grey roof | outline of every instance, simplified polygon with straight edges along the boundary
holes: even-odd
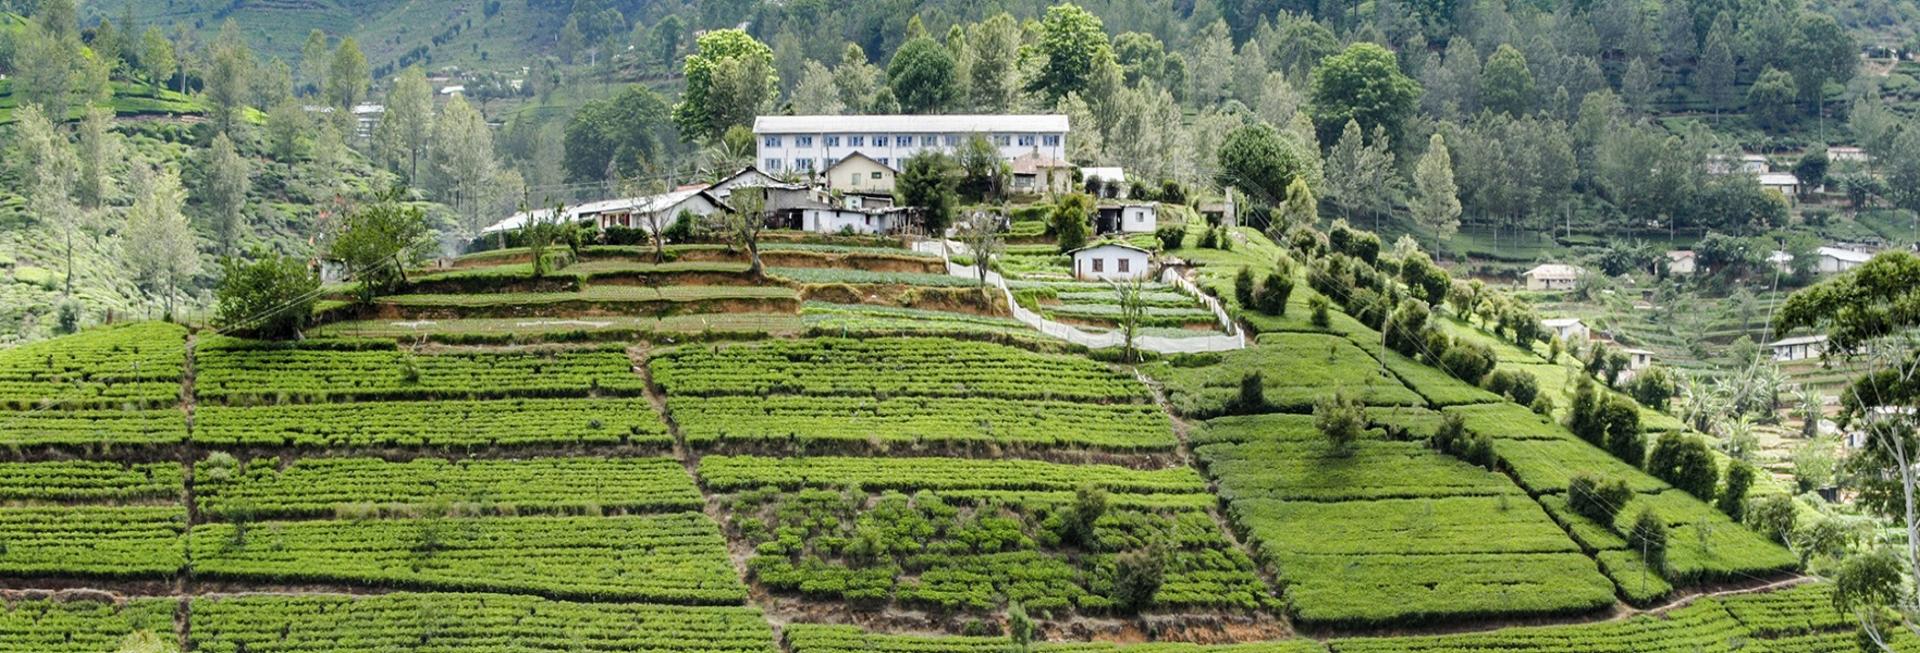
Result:
[[[1821,334],[1789,337],[1778,340],[1767,344],[1769,348],[1778,347],[1793,346],[1806,344],[1823,343],[1828,340],[1828,336]]]
[[[903,133],[1033,132],[1066,132],[1069,128],[1068,116],[1053,114],[1035,115],[854,115],[760,116],[755,118],[754,133],[785,134],[874,132]]]
[[[1136,251],[1151,255],[1151,251],[1125,242],[1117,241],[1105,241],[1091,244],[1069,251],[1069,255],[1100,248],[1112,246]]]

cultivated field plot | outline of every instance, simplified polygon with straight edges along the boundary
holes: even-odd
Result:
[[[152,409],[0,410],[0,445],[26,447],[81,447],[144,446],[177,444],[187,439],[185,413],[176,406]]]
[[[299,404],[246,407],[231,407],[203,404],[197,409],[193,441],[212,446],[310,447],[391,447],[474,448],[545,445],[628,445],[666,449],[673,439],[649,402],[640,398],[621,399],[529,399]]]
[[[41,408],[102,408],[125,409],[174,405],[179,402],[185,362],[185,329],[173,324],[150,322],[118,327],[94,329],[79,334],[0,351],[0,410],[27,410]]]
[[[21,599],[0,602],[0,653],[93,653],[120,650],[130,634],[144,631],[163,641],[174,641],[174,616],[180,601],[169,598],[135,598],[119,604],[98,600]]]
[[[271,343],[209,337],[200,345],[196,361],[196,395],[201,403],[244,405],[350,401],[618,396],[638,396],[645,386],[622,348],[610,345],[579,349],[520,350],[458,350],[419,355],[401,351],[393,340],[308,341],[300,344]]]
[[[795,623],[782,629],[786,641],[793,653],[1005,653],[1010,650],[1009,638],[1003,637],[945,637],[875,633],[852,626]],[[1035,643],[1031,650],[1044,653],[1325,653],[1327,649],[1317,642],[1301,639],[1231,645],[1204,645],[1181,643],[1118,644],[1102,642],[1068,643]]]
[[[1373,357],[1343,337],[1317,334],[1284,333],[1262,335],[1255,346],[1223,354],[1189,356],[1141,366],[1143,370],[1165,385],[1169,400],[1182,414],[1198,417],[1220,415],[1237,397],[1242,379],[1253,372],[1261,375],[1266,411],[1304,412],[1310,410],[1314,400],[1340,390],[1372,406],[1422,406],[1427,402],[1386,370]]]
[[[663,353],[651,360],[653,378],[668,393],[668,408],[693,446],[736,445],[747,448],[835,442],[850,446],[938,443],[944,445],[990,444],[1040,448],[1080,448],[1120,451],[1170,450],[1176,444],[1168,417],[1149,401],[1146,387],[1126,374],[1078,356],[1039,353],[992,343],[916,338],[854,340],[833,338],[734,345],[691,346]]]
[[[1285,581],[1292,610],[1300,621],[1325,624],[1363,625],[1457,618],[1576,613],[1602,608],[1613,602],[1613,586],[1542,508],[1504,476],[1440,454],[1419,443],[1364,438],[1338,451],[1298,415],[1218,418],[1196,436],[1196,452],[1228,501],[1233,520],[1249,537],[1264,561]]]
[[[801,317],[808,333],[819,336],[842,337],[853,335],[886,336],[946,336],[967,339],[995,339],[1053,343],[1049,339],[1023,323],[1007,318],[887,306],[840,304],[810,301],[804,304]]]
[[[1494,454],[1504,468],[1579,538],[1584,549],[1594,553],[1627,598],[1643,603],[1660,598],[1674,587],[1705,582],[1745,580],[1782,574],[1797,567],[1799,561],[1789,551],[1732,520],[1723,513],[1577,437],[1566,430],[1516,406],[1505,408],[1490,405],[1447,408],[1464,415],[1467,431],[1492,438]],[[1596,524],[1564,508],[1567,489],[1572,477],[1580,472],[1624,480],[1635,492],[1635,499],[1617,509],[1613,524]],[[1651,508],[1670,526],[1666,568],[1658,571],[1662,583],[1647,578],[1647,567],[1636,552],[1626,551],[1624,536],[1641,511]]]
[[[1859,650],[1855,637],[1856,623],[1850,616],[1833,610],[1830,586],[1825,584],[1809,584],[1779,591],[1700,600],[1662,615],[1643,615],[1620,621],[1571,626],[1512,628],[1485,633],[1438,636],[1333,640],[1331,647],[1337,653],[1469,653],[1511,651],[1553,651],[1563,653],[1684,653],[1739,650],[1805,653],[1848,653]],[[1904,629],[1896,629],[1895,650],[1920,650],[1920,640]]]
[[[185,566],[182,536],[187,526],[187,510],[178,501],[185,491],[182,471],[178,463],[128,464],[64,461],[0,464],[0,495],[8,505],[0,506],[0,575],[15,577],[139,579],[171,578]]]
[[[372,596],[351,596],[326,594],[199,597],[191,603],[191,646],[203,653],[385,653],[393,651],[460,651],[464,652],[573,651],[584,653],[626,653],[637,651],[704,653],[776,653],[772,630],[758,610],[740,607],[690,607],[637,604],[590,604],[493,594],[398,593]]]
[[[449,460],[441,458],[418,458],[401,463],[374,458],[306,458],[284,464],[277,458],[259,458],[215,474],[204,461],[196,470],[196,500],[202,513],[229,519],[236,517],[309,517],[361,512],[415,513],[440,506],[461,506],[463,511],[507,514],[596,512],[601,510],[640,511],[699,510],[704,502],[682,464],[674,458],[540,458],[524,460]]]
[[[407,589],[437,589],[531,593],[561,598],[629,600],[686,604],[739,604],[747,595],[727,557],[724,540],[713,522],[698,512],[657,515],[590,517],[435,517],[396,519],[209,523],[195,526],[188,543],[197,576],[276,583],[335,582]]]
[[[1131,600],[1155,610],[1219,608],[1257,611],[1273,603],[1250,558],[1231,545],[1208,510],[1204,483],[1190,468],[1144,471],[1102,465],[1059,465],[1029,461],[888,458],[784,459],[713,456],[702,458],[701,477],[717,491],[738,490],[723,500],[731,513],[728,529],[755,551],[747,565],[758,582],[775,591],[869,606],[893,604],[916,607],[986,611],[1016,600],[1029,610],[1107,612]],[[1143,556],[1153,542],[1162,542],[1164,581],[1151,597],[1122,597],[1116,571],[1121,556]]]

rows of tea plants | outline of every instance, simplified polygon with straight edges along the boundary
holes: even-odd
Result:
[[[783,628],[782,634],[792,653],[1008,653],[1019,649],[1008,636],[934,636],[869,632],[856,626],[795,623]],[[1207,645],[1173,642],[1120,644],[1109,642],[1033,643],[1029,650],[1039,653],[1324,653],[1327,649],[1318,642],[1304,639],[1289,639],[1276,641],[1223,645]]]
[[[1221,415],[1236,405],[1243,379],[1259,373],[1264,406],[1237,408],[1260,412],[1309,412],[1314,401],[1333,392],[1343,392],[1372,406],[1425,406],[1425,399],[1404,385],[1370,355],[1343,337],[1317,334],[1283,333],[1262,335],[1253,347],[1225,353],[1176,357],[1142,366],[1142,370],[1164,384],[1170,403],[1183,414],[1198,417]]]
[[[896,490],[1071,490],[1091,486],[1118,493],[1206,493],[1206,482],[1190,468],[1181,467],[1155,470],[1138,470],[1112,465],[1074,465],[1015,459],[984,460],[938,457],[893,457],[889,458],[824,456],[777,458],[770,457],[710,455],[701,458],[698,470],[702,482],[712,490],[726,492],[770,487],[791,490],[808,487],[854,487],[867,491]]]
[[[177,407],[146,409],[16,410],[0,410],[0,446],[19,447],[82,447],[147,446],[177,444],[187,440],[185,413]]]
[[[1613,602],[1613,586],[1544,510],[1507,477],[1438,453],[1422,443],[1394,440],[1377,431],[1338,447],[1312,427],[1312,416],[1279,414],[1217,418],[1194,433],[1195,453],[1218,485],[1233,521],[1282,580],[1293,615],[1305,623],[1361,625],[1505,616],[1568,614],[1601,609]]]
[[[88,330],[83,333],[0,351],[0,410],[24,410],[51,407],[66,408],[85,407],[108,408],[153,407],[178,403],[185,363],[185,329],[169,323],[149,322],[132,325]]]
[[[802,306],[802,319],[808,333],[817,336],[844,338],[857,335],[874,336],[944,336],[975,339],[992,338],[1010,340],[1042,342],[1050,340],[1024,324],[1010,318],[876,305],[851,305],[809,301]]]
[[[601,399],[528,399],[371,402],[233,407],[202,404],[197,410],[192,440],[203,445],[316,448],[357,447],[480,448],[546,445],[629,445],[666,448],[673,442],[664,424],[646,400],[637,398]]]
[[[215,596],[195,598],[191,605],[189,644],[200,653],[387,653],[395,651],[458,651],[462,653],[521,653],[535,651],[566,651],[582,653],[629,653],[635,651],[670,653],[777,653],[772,630],[757,609],[738,607],[694,607],[623,603],[581,603],[496,594],[404,593],[358,596],[332,594]]]
[[[0,601],[0,653],[99,653],[104,651],[133,650],[123,647],[133,634],[143,632],[152,635],[157,641],[174,642],[174,616],[180,601],[169,598],[137,598],[119,602],[98,600],[24,599]]]
[[[1027,503],[1014,496],[988,501],[950,500],[937,491],[926,490],[910,495],[891,490],[876,497],[826,488],[784,491],[770,489],[737,494],[726,500],[731,515],[730,528],[755,549],[747,568],[758,582],[772,590],[869,606],[893,604],[949,610],[994,611],[1013,601],[1037,612],[1211,609],[1259,610],[1273,603],[1250,558],[1231,545],[1205,508],[1138,508],[1101,502]],[[1120,568],[1129,556],[1150,558],[1161,576],[1158,586],[1139,589]]]
[[[789,394],[886,397],[907,396],[1085,400],[1108,402],[1144,401],[1148,395],[1144,386],[1124,373],[1079,356],[1039,353],[998,344],[922,338],[839,339],[840,338],[687,346],[656,356],[651,363],[653,379],[671,395],[696,396]]]
[[[213,469],[203,462],[196,472],[195,498],[202,513],[225,518],[326,516],[368,510],[407,514],[450,504],[468,506],[480,511],[514,514],[558,512],[573,513],[604,510],[645,511],[699,510],[704,501],[680,461],[670,458],[539,458],[524,460],[454,460],[426,457],[398,463],[376,458],[304,458],[284,464],[279,458],[260,458],[243,463],[236,469]]]
[[[533,593],[562,598],[631,600],[686,604],[738,604],[747,595],[728,559],[724,540],[713,522],[698,512],[657,515],[586,517],[429,517],[381,520],[236,522],[196,525],[187,544],[198,576],[275,583],[338,582],[407,589],[434,589]]]
[[[56,506],[10,507],[0,507],[0,576],[19,577],[160,578],[175,575],[186,563],[181,537],[187,526],[187,511],[180,507],[144,506]]]
[[[184,493],[184,480],[181,466],[177,462],[132,464],[84,461],[50,461],[26,463],[0,462],[0,501],[44,503],[85,502],[91,503],[166,502],[177,501]]]
[[[631,370],[632,364],[622,349],[614,344],[585,349],[504,351],[473,350],[415,354],[398,350],[393,341],[339,341],[296,344],[256,342],[214,337],[201,344],[196,357],[196,394],[200,402],[236,405],[412,399],[464,399],[540,397],[633,396],[644,392],[644,382]]]
[[[710,447],[722,444],[790,441],[803,446],[814,443],[871,442],[890,445],[932,443],[992,443],[1021,446],[1074,446],[1117,451],[1171,450],[1176,443],[1167,415],[1155,405],[1146,403],[1096,403],[1030,399],[1001,399],[981,397],[855,397],[780,395],[742,396],[674,397],[667,403],[689,445]]]

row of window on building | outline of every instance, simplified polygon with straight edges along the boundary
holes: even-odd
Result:
[[[827,135],[821,137],[826,147],[866,147],[870,141],[874,147],[886,147],[890,139],[894,147],[915,147],[916,137],[911,135],[897,135],[875,134],[870,136],[862,135]],[[989,137],[994,145],[1004,147],[1016,144],[1023,147],[1032,147],[1038,142],[1047,147],[1060,146],[1061,135],[1055,134],[1038,135],[1034,134],[994,134]],[[917,138],[920,147],[959,147],[963,141],[962,135],[955,134],[937,135],[922,135]],[[812,147],[815,143],[815,135],[793,135],[793,147]],[[787,136],[766,134],[763,138],[763,147],[782,147]]]

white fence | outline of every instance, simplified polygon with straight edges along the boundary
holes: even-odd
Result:
[[[1192,295],[1215,314],[1226,333],[1206,336],[1176,337],[1141,335],[1134,338],[1134,346],[1140,349],[1160,353],[1193,353],[1227,351],[1246,348],[1246,339],[1217,300],[1207,295],[1172,270],[1168,270],[1161,276],[1163,280]],[[1120,347],[1125,345],[1125,334],[1116,331],[1089,332],[1071,325],[1051,320],[1018,304],[1003,277],[995,271],[987,270],[986,281],[1001,291],[1015,319],[1036,329],[1046,335],[1093,349]],[[979,270],[974,266],[959,265],[946,258],[949,249],[965,250],[957,243],[929,241],[915,244],[916,251],[941,254],[950,275],[974,279],[979,277]]]

